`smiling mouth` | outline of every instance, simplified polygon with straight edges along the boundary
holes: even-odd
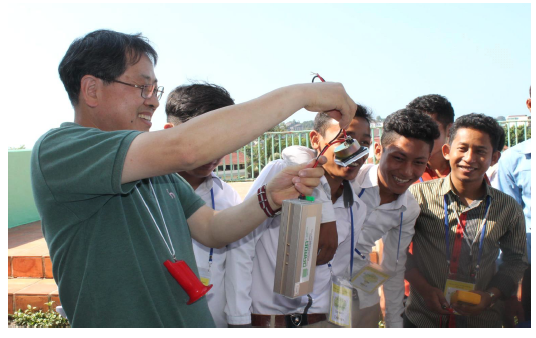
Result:
[[[410,182],[410,179],[404,180],[401,179],[395,176],[393,176],[393,177],[395,181],[396,182],[402,184],[404,184]]]
[[[470,171],[468,172],[474,171],[477,169],[473,167],[461,166],[457,166],[461,169],[465,171]]]
[[[145,120],[150,122],[151,121],[151,117],[150,115],[142,114],[138,114],[138,118],[139,117]]]

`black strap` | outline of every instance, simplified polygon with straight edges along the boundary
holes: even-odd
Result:
[[[350,184],[348,180],[343,180],[343,195],[344,207],[346,208],[350,208],[353,204],[354,202],[352,190],[350,186]]]

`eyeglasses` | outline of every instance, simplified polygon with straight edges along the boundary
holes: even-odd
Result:
[[[142,85],[131,84],[127,83],[117,80],[112,80],[112,82],[116,82],[122,84],[141,89],[141,97],[145,99],[149,99],[154,95],[156,95],[157,99],[160,100],[164,91],[164,87],[162,86],[157,87],[156,84]]]

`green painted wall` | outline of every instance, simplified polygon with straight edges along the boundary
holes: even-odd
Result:
[[[40,218],[34,200],[31,186],[30,165],[31,150],[8,150],[8,228],[10,228],[40,220]]]

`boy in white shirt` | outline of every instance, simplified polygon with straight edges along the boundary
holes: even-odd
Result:
[[[356,195],[348,181],[355,178],[366,157],[360,159],[348,167],[341,167],[334,163],[335,156],[333,151],[336,146],[331,146],[324,154],[329,161],[323,165],[325,173],[320,186],[315,189],[313,196],[324,195],[320,200],[323,204],[321,227],[330,226],[330,223],[336,221],[336,225],[327,236],[335,234],[338,246],[330,264],[317,265],[315,273],[313,292],[306,296],[290,299],[273,292],[279,233],[279,228],[281,217],[269,218],[254,231],[241,240],[230,245],[226,275],[226,287],[228,299],[226,312],[230,326],[242,326],[250,324],[255,327],[291,327],[295,326],[316,327],[328,327],[326,316],[329,311],[331,284],[331,272],[337,276],[349,277],[352,246],[351,240],[352,222],[355,234],[361,227],[365,214],[365,206]],[[335,121],[326,114],[321,113],[316,116],[314,130],[310,134],[311,146],[319,152],[339,133],[340,129]],[[346,133],[366,147],[370,145],[370,113],[360,105]],[[248,196],[256,194],[258,189],[285,167],[300,160],[295,157],[271,162],[265,167],[249,191]],[[313,150],[302,147],[302,151],[310,158],[316,156]]]
[[[352,185],[358,196],[367,206],[367,214],[361,232],[357,234],[353,265],[354,275],[370,264],[369,255],[376,241],[383,238],[384,247],[381,268],[392,276],[383,285],[386,302],[386,312],[385,321],[387,327],[403,327],[402,314],[404,310],[403,302],[404,292],[404,277],[406,252],[414,233],[414,224],[420,212],[418,203],[407,189],[424,173],[435,139],[439,138],[439,131],[436,123],[428,115],[412,109],[402,109],[388,116],[384,122],[383,131],[380,143],[375,144],[374,151],[379,161],[378,165],[364,164],[356,178],[352,181]],[[380,298],[378,292],[369,293],[357,288],[358,301],[352,302],[352,327],[377,328],[380,314]]]
[[[166,106],[167,123],[163,128],[168,129],[210,111],[234,104],[233,100],[224,88],[213,84],[193,84],[176,87],[169,95]],[[227,327],[227,322],[224,310],[226,303],[224,280],[227,248],[209,248],[192,239],[193,249],[202,282],[214,285],[207,295],[208,306],[217,327]],[[178,173],[190,184],[196,193],[204,200],[207,205],[215,210],[223,210],[229,207],[240,204],[242,200],[234,189],[215,175],[214,170],[222,159],[220,158],[207,164],[188,171],[183,171]]]

